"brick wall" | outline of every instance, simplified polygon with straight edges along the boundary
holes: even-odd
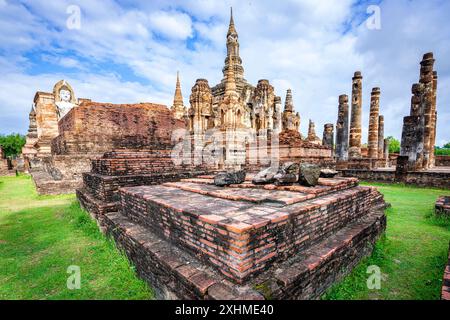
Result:
[[[184,127],[184,121],[174,119],[169,109],[163,105],[147,103],[126,105],[89,102],[85,102],[74,108],[58,123],[60,135],[52,143],[53,154],[67,154],[87,152],[103,153],[114,149],[121,148],[135,149],[158,144],[170,144],[172,131]]]
[[[361,180],[369,181],[388,182],[390,183],[395,182],[402,182],[407,184],[411,184],[424,187],[450,188],[450,171],[445,172],[419,171],[407,172],[400,181],[393,170],[358,170],[346,169],[341,171],[342,176],[347,177],[355,177]]]
[[[73,108],[59,121],[58,125],[60,134],[51,141],[51,154],[46,157],[41,157],[39,162],[31,172],[39,191],[43,193],[63,193],[74,192],[76,188],[82,185],[82,173],[91,171],[91,159],[97,159],[106,152],[119,148],[124,150],[137,149],[154,150],[151,155],[146,155],[147,159],[142,158],[137,161],[131,161],[122,159],[132,155],[117,150],[114,160],[103,158],[94,162],[94,173],[103,173],[111,175],[125,175],[149,172],[157,172],[163,175],[164,170],[173,171],[174,167],[170,158],[171,140],[171,135],[174,130],[184,127],[184,122],[174,119],[169,109],[162,105],[147,103],[129,105],[98,103],[84,100],[80,105]],[[99,192],[111,193],[112,186],[98,184]],[[128,178],[132,186],[150,179],[146,178]],[[115,182],[116,187],[126,184],[126,178]],[[154,181],[160,181],[155,176]]]
[[[364,187],[356,187],[349,190],[296,204],[277,210],[255,205],[251,209],[271,214],[271,218],[268,222],[261,218],[254,220],[256,227],[244,228],[242,223],[228,224],[215,220],[216,215],[221,215],[220,209],[233,207],[225,200],[210,198],[214,205],[205,200],[204,209],[211,212],[213,216],[203,216],[199,208],[186,211],[180,209],[183,203],[191,203],[195,206],[200,195],[184,193],[174,188],[156,186],[151,189],[144,188],[124,188],[120,190],[120,203],[121,213],[129,218],[195,253],[200,254],[205,262],[216,267],[228,278],[240,283],[256,273],[264,271],[274,262],[288,257],[320,241],[351,222],[367,214],[369,210],[384,204],[383,198],[374,188]],[[152,197],[152,189],[156,192],[159,197]]]
[[[438,155],[436,155],[435,158],[435,166],[438,167],[443,166],[450,167],[450,156]]]
[[[444,271],[442,288],[441,297],[442,300],[450,300],[450,247],[449,249],[449,254],[448,261],[446,267]]]

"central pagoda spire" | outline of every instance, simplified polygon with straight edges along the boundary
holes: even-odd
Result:
[[[239,47],[238,34],[236,30],[234,20],[232,8],[231,7],[230,15],[230,19],[229,26],[227,34],[227,40],[226,44],[227,48],[227,56],[225,60],[225,65],[223,69],[224,80],[226,79],[229,66],[232,66],[234,70],[234,74],[237,81],[242,80],[244,76],[244,70],[242,66],[242,60],[239,55]],[[232,58],[230,61],[230,56]]]
[[[232,6],[231,8],[230,19],[229,27],[227,35],[228,36],[232,34],[235,34],[237,37],[237,32],[235,28],[233,16]]]

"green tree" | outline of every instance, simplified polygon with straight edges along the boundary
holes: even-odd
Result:
[[[450,142],[449,142],[445,144],[444,144],[443,148],[445,148],[450,149]]]
[[[12,133],[14,134],[4,135],[0,135],[0,145],[1,145],[6,156],[16,156],[20,154],[23,146],[25,145],[25,137],[22,135]]]
[[[399,140],[396,139],[392,136],[387,137],[387,138],[389,141],[389,153],[399,153],[400,151],[400,144]]]

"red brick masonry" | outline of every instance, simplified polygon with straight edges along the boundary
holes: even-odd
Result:
[[[81,205],[91,213],[101,223],[102,218],[105,213],[118,211],[119,188],[123,187],[147,185],[154,185],[169,181],[177,181],[183,178],[187,178],[214,171],[208,170],[206,166],[201,167],[183,166],[184,165],[175,166],[172,161],[170,151],[171,145],[159,145],[155,144],[152,148],[136,150],[130,149],[119,149],[105,153],[102,157],[92,160],[92,171],[83,173],[83,183],[82,187],[77,189],[77,196]]]
[[[157,235],[147,228],[132,221],[120,213],[109,213],[105,215],[105,226],[108,233],[113,236],[116,242],[126,253],[135,266],[139,276],[150,283],[159,299],[197,299],[230,300],[281,299],[318,299],[324,291],[350,271],[362,258],[370,253],[374,243],[380,234],[385,230],[386,218],[382,211],[370,213],[363,218],[350,224],[308,249],[279,263],[263,273],[243,284],[235,284],[229,281],[214,268],[206,265],[193,254],[173,244],[165,238]]]
[[[275,263],[283,261],[331,236],[343,228],[385,205],[382,195],[374,188],[356,186],[357,180],[352,178],[321,179],[318,187],[309,188],[300,186],[278,187],[273,185],[263,186],[254,186],[249,182],[224,188],[214,186],[209,176],[194,179],[186,179],[181,182],[167,183],[156,186],[127,187],[120,189],[121,203],[121,213],[140,225],[148,228],[153,232],[187,249],[208,264],[216,268],[228,279],[236,283],[243,283],[250,278],[266,270]]]
[[[450,217],[450,196],[442,196],[438,198],[435,204],[435,211],[437,215],[448,216]]]
[[[444,272],[443,281],[442,291],[441,296],[442,300],[450,300],[450,247],[449,249],[449,256],[447,265]]]

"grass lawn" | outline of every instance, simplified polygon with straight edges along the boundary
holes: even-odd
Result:
[[[386,212],[388,218],[386,234],[377,242],[372,256],[363,261],[340,283],[331,288],[323,298],[330,299],[439,299],[441,290],[443,273],[447,261],[450,237],[450,221],[434,218],[434,203],[439,195],[450,194],[450,190],[429,189],[398,185],[380,184],[372,183],[384,194],[385,200],[393,205]],[[381,290],[368,290],[367,285],[367,266],[375,265],[380,268],[382,275]]]
[[[113,242],[105,238],[99,231],[94,221],[79,206],[74,195],[50,196],[38,196],[29,176],[0,177],[0,299],[151,299],[154,295],[147,285],[136,277],[133,268],[123,254],[116,250]],[[81,278],[81,288],[73,290],[67,289],[67,278],[72,275],[67,272],[68,266],[80,266]]]
[[[73,195],[53,196],[37,196],[31,179],[27,176],[14,177],[0,177],[0,299],[150,299],[154,295],[147,285],[136,277],[133,269],[124,255],[116,250],[113,242],[105,238],[98,230],[96,225],[85,212],[81,210]],[[447,258],[450,235],[450,221],[433,218],[434,203],[438,195],[450,194],[450,190],[425,189],[393,185],[375,184],[393,206],[387,210],[388,224],[386,235],[378,241],[372,256],[364,260],[340,283],[331,288],[323,298],[328,299],[439,299],[443,272]],[[383,280],[380,290],[368,290],[366,283],[368,275],[366,271],[369,265],[380,266]],[[68,276],[67,268],[72,265],[79,266],[81,271],[81,290],[68,290],[66,284]]]

